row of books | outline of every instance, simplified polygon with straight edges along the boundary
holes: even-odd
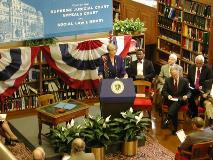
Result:
[[[209,41],[208,42],[209,36],[209,32],[208,32],[201,30],[198,29],[187,25],[185,23],[183,26],[183,36],[184,36],[200,41],[206,45],[208,45]]]
[[[181,61],[181,64],[179,65],[181,65],[183,69],[183,73],[188,74],[189,63],[188,63]]]
[[[169,31],[163,28],[160,28],[159,30],[162,37],[164,37],[175,42],[176,43],[180,44],[181,42],[181,35],[171,31]]]
[[[77,99],[92,98],[97,96],[97,94],[95,90],[86,90],[74,89],[65,84],[62,80],[58,79],[54,79],[56,80],[46,81],[44,81],[43,88],[43,92],[46,93],[51,93],[55,95],[56,100],[61,100],[69,98]]]
[[[162,3],[163,3],[169,6],[181,7],[183,4],[184,0],[159,0],[161,4]]]
[[[162,39],[158,39],[158,48],[160,48],[162,50],[170,53],[171,51],[176,54],[179,54],[180,52],[180,46],[178,46],[174,44],[169,42]]]
[[[183,37],[183,41],[182,44],[183,42],[183,47],[188,50],[195,52],[199,53],[198,54],[202,53],[202,54],[206,53],[206,49],[204,48],[208,48],[208,46],[204,46],[204,45],[196,41],[190,40],[192,39],[184,38]]]
[[[20,98],[16,98],[12,96],[6,97],[3,102],[2,100],[0,103],[0,113],[3,113],[11,111],[24,110],[30,108],[34,108],[38,107],[38,99],[36,95],[33,96],[25,96]]]
[[[184,13],[183,20],[185,22],[188,24],[189,24],[202,29],[205,30],[209,30],[210,28],[210,23],[211,25],[210,21],[211,23],[210,19],[207,19],[196,15],[192,15],[187,13]]]
[[[12,97],[15,98],[20,98],[24,96],[28,96],[37,94],[38,92],[36,89],[25,83],[24,83],[20,86],[19,87],[13,94]]]
[[[182,53],[182,58],[187,61],[191,61],[194,62],[196,56],[197,55],[190,52],[191,51],[183,50]]]
[[[182,27],[182,23],[177,21],[174,21],[170,19],[160,16],[158,18],[158,25],[162,27],[166,28],[174,32],[181,33]]]
[[[40,74],[40,70],[36,67],[31,67],[33,68],[30,68],[28,75],[25,80],[27,82],[31,81],[35,81],[39,80],[40,76],[39,78]]]
[[[160,4],[159,3],[159,7],[158,9],[159,13],[163,14],[165,17],[172,19],[179,20],[177,21],[182,21],[182,19],[183,15],[182,17],[183,12],[180,10],[170,7]]]
[[[188,12],[192,12],[191,13],[199,15],[199,16],[208,17],[208,18],[211,17],[211,6],[204,4],[189,0],[185,0],[184,6],[184,10]]]
[[[133,37],[135,36],[132,37],[136,43],[134,44],[135,46],[135,48],[140,49],[145,49],[145,44],[144,37],[137,36]]]
[[[55,70],[53,70],[50,66],[46,65],[43,65],[42,68],[42,77],[43,79],[48,78],[58,77],[57,76],[57,72],[56,74]]]

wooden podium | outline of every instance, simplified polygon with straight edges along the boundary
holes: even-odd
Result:
[[[101,115],[106,118],[107,116],[111,115],[112,118],[119,117],[120,117],[120,112],[128,110],[131,107],[133,107],[133,104],[135,96],[135,89],[134,87],[132,78],[127,78],[129,79],[103,79],[101,83],[100,97]]]

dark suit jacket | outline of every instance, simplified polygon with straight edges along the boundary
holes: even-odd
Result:
[[[209,141],[212,141],[213,139],[213,130],[209,129],[205,129],[201,131],[194,132],[188,135],[187,136],[184,142],[180,145],[180,149],[187,150],[191,150],[192,145],[198,143]]]
[[[200,78],[200,85],[203,86],[203,84],[205,81],[206,80],[211,79],[213,78],[212,76],[212,72],[211,68],[207,65],[205,63],[202,67]],[[196,72],[196,65],[194,64],[192,65],[190,65],[188,71],[188,75],[187,77],[189,81],[190,85],[190,86],[195,87],[194,85]]]
[[[148,81],[152,81],[152,80],[155,76],[155,71],[153,65],[153,63],[151,61],[144,59],[143,66],[143,71],[144,79]],[[134,80],[137,78],[135,78],[137,75],[137,66],[138,60],[134,61],[133,61],[130,66],[130,73],[129,77],[133,78]]]
[[[211,91],[213,82],[213,79],[209,80],[207,80],[204,82],[202,90],[206,93],[206,92]]]
[[[179,77],[179,80],[177,92],[178,98],[181,100],[184,95],[187,95],[188,99],[191,95],[187,79],[183,78],[184,77]],[[162,90],[162,94],[165,98],[166,99],[167,99],[169,95],[174,96],[175,96],[174,93],[174,79],[171,77],[170,77],[166,79],[165,82],[165,83]]]

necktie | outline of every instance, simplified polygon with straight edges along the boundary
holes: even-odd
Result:
[[[177,80],[174,80],[174,95],[177,96],[177,88],[178,90],[177,85]]]
[[[199,69],[198,67],[197,71],[196,75],[197,74],[195,82],[195,89],[199,89],[200,83],[200,67]]]

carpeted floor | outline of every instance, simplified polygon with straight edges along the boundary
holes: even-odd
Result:
[[[107,154],[105,160],[173,160],[174,158],[174,153],[165,148],[157,142],[158,141],[152,138],[147,138],[147,140],[145,146],[139,147],[138,150],[138,154],[135,156],[130,157],[124,156],[119,153],[113,154]],[[27,149],[23,143],[18,143],[14,146],[10,146],[8,147],[11,152],[16,156],[18,160],[32,160],[31,153],[32,153],[28,148]]]

